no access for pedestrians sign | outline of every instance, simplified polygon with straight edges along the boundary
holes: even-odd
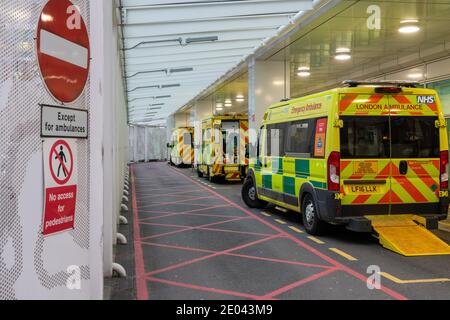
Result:
[[[77,188],[77,170],[76,166],[77,162],[76,140],[72,139],[45,139],[43,143],[44,176],[45,190],[44,195],[43,234],[48,235],[60,232],[74,228],[75,219]]]

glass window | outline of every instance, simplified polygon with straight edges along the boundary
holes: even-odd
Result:
[[[228,121],[226,122],[222,122],[222,130],[223,148],[223,152],[224,158],[227,163],[238,163],[239,159],[239,147],[240,149],[239,141],[240,136],[239,121]]]
[[[392,158],[438,158],[440,149],[439,142],[439,129],[435,127],[435,121],[439,119],[436,117],[391,117],[391,128]]]
[[[192,144],[192,140],[191,133],[184,133],[183,137],[184,141],[184,145],[190,145]]]
[[[284,142],[284,137],[285,125],[283,124],[275,124],[273,125],[268,125],[267,128],[267,156],[278,157],[283,156],[284,154]]]
[[[257,153],[257,157],[263,156],[267,155],[266,154],[265,150],[263,150],[263,143],[265,136],[265,132],[266,130],[264,126],[262,126],[259,131],[258,134],[258,142]]]
[[[448,80],[444,80],[432,83],[427,84],[427,88],[433,89],[437,91],[439,97],[441,102],[441,104],[444,114],[446,117],[450,115],[450,79],[446,79]]]
[[[313,152],[314,142],[313,138],[314,134],[315,123],[316,119],[308,119],[299,121],[291,122],[288,126],[285,148],[286,155],[298,155],[301,157],[311,157]]]
[[[211,128],[208,128],[205,133],[205,140],[210,140],[211,138],[211,130],[212,132]]]
[[[214,125],[214,144],[220,144],[221,140],[220,142],[220,136],[221,132],[220,129],[220,125]]]
[[[345,126],[340,130],[341,154],[342,158],[390,158],[389,126],[389,117],[384,117],[372,116],[368,117],[348,116],[341,117]]]

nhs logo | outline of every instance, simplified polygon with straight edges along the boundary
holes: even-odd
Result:
[[[435,97],[433,96],[417,96],[417,103],[420,104],[431,104],[435,103]]]

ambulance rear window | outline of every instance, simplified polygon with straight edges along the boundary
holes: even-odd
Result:
[[[439,158],[440,145],[439,144],[439,130],[435,125],[435,121],[439,119],[436,117],[391,117],[391,132],[392,154],[392,158]]]
[[[340,130],[341,154],[342,159],[368,159],[391,158],[403,159],[418,158],[438,158],[440,150],[439,131],[435,126],[436,117],[386,116],[343,116],[344,127]]]
[[[390,158],[389,133],[389,117],[384,116],[382,117],[374,116],[369,117],[347,116],[342,117],[345,126],[340,130],[341,150],[341,157],[344,159],[358,158],[356,159],[373,158]]]
[[[187,145],[191,145],[192,141],[191,137],[191,133],[184,133],[184,144]]]

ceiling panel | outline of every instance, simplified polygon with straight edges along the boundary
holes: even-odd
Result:
[[[129,113],[129,121],[135,123],[164,123],[167,116],[185,105],[192,99],[242,61],[266,40],[277,34],[278,29],[290,23],[291,19],[301,11],[311,9],[313,0],[257,0],[221,1],[215,0],[205,1],[119,0],[117,9],[120,17],[124,77],[126,82]],[[153,104],[157,104],[162,108],[151,109]]]
[[[358,75],[362,77],[375,77],[380,74],[406,67],[400,61],[409,60],[408,64],[419,63],[426,59],[428,54],[430,59],[449,54],[446,50],[446,45],[450,39],[448,28],[450,24],[450,2],[438,0],[398,0],[374,1],[362,0],[357,2],[348,0],[341,5],[341,11],[334,12],[333,16],[312,29],[305,28],[292,35],[278,47],[271,48],[272,53],[265,56],[264,60],[288,61],[291,65],[291,95],[294,97],[322,89],[328,85],[337,83],[351,75]],[[379,7],[381,13],[380,28],[370,30],[367,26],[368,8],[375,3]],[[409,34],[399,33],[399,28],[405,25],[405,20],[417,20],[412,23],[420,28],[418,32]],[[347,61],[339,61],[335,59],[337,49],[343,47],[350,50],[351,58]],[[311,75],[304,78],[297,76],[297,69],[302,66],[309,67]],[[404,73],[397,73],[398,77]],[[412,59],[404,59],[408,56]]]

